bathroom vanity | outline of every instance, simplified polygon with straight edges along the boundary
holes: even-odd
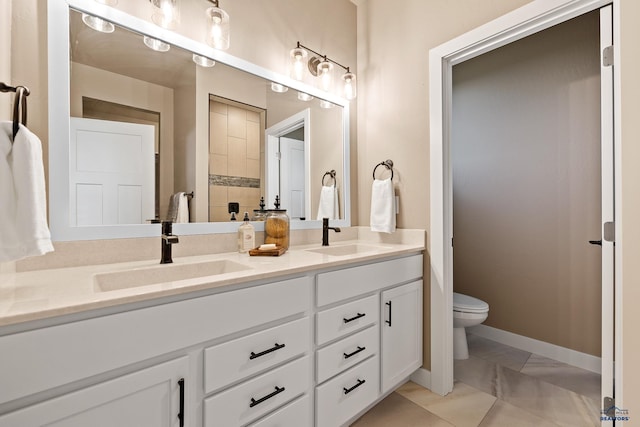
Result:
[[[160,266],[148,261],[19,273],[14,275],[14,307],[42,304],[41,309],[7,310],[0,318],[0,379],[0,426],[100,426],[115,425],[148,426],[335,426],[348,424],[408,378],[422,363],[422,306],[423,244],[385,244],[354,241],[327,247],[294,247],[282,257],[250,257],[245,254],[230,253],[176,259],[174,265]]]

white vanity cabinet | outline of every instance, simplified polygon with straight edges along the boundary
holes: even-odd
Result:
[[[422,362],[422,296],[423,286],[422,279],[402,286],[383,291],[381,298],[381,366],[381,392],[386,393],[421,366]]]
[[[44,425],[55,427],[86,427],[139,426],[172,427],[184,425],[185,409],[185,379],[188,375],[188,357],[183,357],[163,363],[52,399],[0,417],[0,427],[36,427]]]
[[[316,320],[316,425],[320,427],[331,427],[345,425],[350,422],[376,401],[411,375],[422,363],[422,254],[405,257],[317,274],[316,297],[318,309]]]

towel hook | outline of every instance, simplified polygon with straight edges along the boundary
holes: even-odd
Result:
[[[332,170],[325,173],[322,178],[322,185],[325,186],[325,179],[328,174],[332,180],[333,178],[333,186],[335,187],[337,182],[336,181],[336,171],[334,170]]]
[[[13,118],[13,138],[14,140],[19,128],[19,124],[22,123],[25,127],[27,123],[27,96],[30,95],[30,90],[24,86],[20,86],[12,87],[0,81],[0,92],[15,92],[16,94],[14,99]]]
[[[374,181],[376,179],[375,175],[376,171],[379,166],[384,166],[389,170],[391,171],[391,178],[392,180],[394,175],[393,168],[393,161],[388,159],[384,161],[379,163],[374,167],[373,173],[373,177]]]

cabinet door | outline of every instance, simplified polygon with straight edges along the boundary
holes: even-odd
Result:
[[[65,395],[46,401],[0,417],[0,427],[18,426],[25,427],[46,425],[52,427],[110,427],[114,426],[125,427],[153,426],[158,427],[182,427],[179,416],[185,417],[181,396],[185,386],[178,381],[186,377],[188,370],[187,356],[164,363]]]
[[[421,280],[382,292],[381,307],[381,358],[382,369],[381,392],[383,393],[391,389],[422,365],[422,290],[423,284]]]

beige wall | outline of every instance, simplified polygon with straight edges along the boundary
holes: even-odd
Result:
[[[380,0],[363,0],[358,7],[358,62],[359,66],[358,129],[358,185],[359,225],[368,225],[370,172],[374,164],[387,157],[393,158],[400,176],[398,193],[410,195],[401,199],[400,227],[429,229],[428,158],[428,50],[450,39],[520,6],[526,4],[527,0],[497,0],[480,2],[469,0],[436,0],[428,2],[417,0],[391,3]],[[622,339],[617,357],[618,367],[623,369],[623,376],[616,381],[623,388],[623,397],[616,404],[631,411],[632,420],[624,424],[631,426],[640,425],[640,367],[635,361],[640,350],[637,327],[640,323],[640,312],[635,306],[640,299],[640,200],[639,194],[640,170],[640,119],[640,59],[636,44],[640,37],[640,3],[636,0],[620,0],[620,23],[621,39],[616,41],[620,47],[619,69],[621,90],[620,135],[622,146],[620,200],[623,236],[618,236],[617,246],[622,252],[622,268],[617,277],[623,283],[618,310],[622,324],[618,326]],[[425,367],[430,368],[429,327],[429,314],[425,311]],[[429,277],[428,254],[425,259],[425,276]],[[427,291],[424,306],[429,307]]]
[[[11,2],[3,0],[0,4],[0,53],[3,59],[0,62],[0,82],[10,85],[16,85],[12,82],[11,75],[11,55],[6,54],[11,51]],[[6,94],[0,94],[0,121],[10,120],[12,116],[12,108],[13,96]]]
[[[620,0],[620,25],[621,37],[619,41],[614,41],[620,45],[620,60],[616,62],[621,74],[620,83],[621,89],[620,135],[622,156],[620,166],[622,176],[620,205],[623,234],[616,239],[622,253],[622,268],[617,277],[622,282],[622,293],[618,298],[622,303],[618,310],[622,324],[618,325],[622,339],[617,356],[618,363],[622,366],[622,378],[617,379],[617,385],[622,385],[623,394],[622,401],[616,399],[616,405],[629,410],[632,420],[627,425],[640,427],[640,366],[637,361],[640,350],[640,341],[638,330],[640,323],[640,312],[637,308],[637,303],[640,299],[640,223],[640,166],[640,122],[638,118],[640,114],[640,57],[638,53],[638,40],[640,40],[640,3],[636,0]]]
[[[454,235],[454,291],[478,297],[490,304],[490,310],[486,325],[589,354],[599,356],[601,344],[601,250],[587,241],[601,236],[599,12],[595,11],[457,65],[453,68],[453,107],[452,140]]]
[[[358,127],[357,190],[353,195],[359,207],[357,225],[369,225],[371,183],[373,166],[387,158],[394,161],[396,194],[400,197],[400,210],[397,220],[398,227],[429,229],[429,169],[428,52],[432,48],[527,3],[529,0],[493,0],[489,1],[455,0],[411,0],[400,2],[392,2],[381,0],[364,0],[358,5]],[[425,316],[424,331],[424,367],[430,368],[429,282],[426,278],[424,297]],[[425,257],[425,278],[430,277],[428,253]]]

